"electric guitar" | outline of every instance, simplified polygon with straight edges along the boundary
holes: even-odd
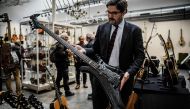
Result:
[[[166,74],[165,76],[167,83],[168,81],[169,87],[173,87],[174,85],[178,84],[178,75],[176,70],[175,69],[174,63],[169,55],[166,45],[166,44],[161,34],[158,34],[159,38],[163,44],[164,49],[166,54],[166,60],[165,58],[164,63],[166,67],[166,69],[164,73]]]
[[[184,45],[185,47],[185,41],[183,37],[183,33],[181,28],[180,30],[180,34],[182,34],[180,36],[179,45],[183,47]]]
[[[66,41],[61,38],[53,32],[48,29],[43,25],[38,22],[37,17],[41,14],[35,14],[29,17],[33,21],[29,23],[32,25],[32,29],[37,29],[41,28],[42,29],[46,32],[61,44],[69,49],[77,56],[91,67],[92,70],[91,71],[92,75],[98,79],[100,83],[106,94],[107,95],[110,102],[112,108],[115,109],[124,109],[124,105],[120,96],[119,83],[120,85],[120,78],[122,77],[123,73],[119,68],[113,67],[108,65],[102,61],[100,60],[97,62],[96,62],[92,60],[84,54],[80,52],[74,47]]]
[[[172,52],[172,56],[170,56],[170,57],[174,64],[174,68],[176,71],[177,73],[178,71],[177,64],[175,56],[174,48],[173,43],[169,35],[168,40],[170,43],[171,48]]]
[[[170,30],[168,30],[168,38],[166,44],[167,49],[173,48],[172,47],[170,35]]]
[[[53,81],[56,94],[56,98],[57,97],[50,105],[50,109],[69,109],[68,106],[68,105],[67,101],[65,97],[60,95],[58,91],[58,88],[55,81],[55,77],[50,73],[49,67],[46,66],[46,69],[49,74],[52,78]]]

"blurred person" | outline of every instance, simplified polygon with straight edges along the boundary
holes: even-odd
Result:
[[[69,82],[69,77],[68,72],[69,74],[69,67],[68,69],[69,63],[69,53],[70,51],[64,46],[57,42],[55,53],[55,64],[57,71],[56,84],[58,88],[59,93],[61,96],[62,92],[60,90],[60,82],[62,79],[63,77],[63,85],[65,92],[65,96],[73,96],[74,94],[74,93],[70,91]],[[65,35],[62,35],[61,38],[62,38],[66,41],[68,41],[68,37],[65,33]]]
[[[80,67],[85,65],[85,64],[80,58],[75,56],[75,63],[76,77],[76,81],[77,85],[76,85],[75,89],[79,89],[80,87],[80,76],[81,70],[80,72]],[[83,79],[83,86],[84,88],[88,88],[88,86],[86,84],[87,78],[87,74],[83,72],[82,74],[83,76],[82,81]],[[80,36],[79,39],[79,43],[76,45],[80,45],[81,47],[85,47],[85,41],[84,43],[85,39],[83,36]]]
[[[87,45],[86,43],[85,48],[91,48],[93,46],[94,42],[94,38],[93,34],[88,33],[87,32],[86,37]],[[92,83],[93,77],[93,75],[89,73],[90,81],[92,87],[93,85],[92,86],[93,81]],[[92,93],[88,94],[88,99],[91,100],[92,98]],[[94,55],[88,56],[92,59],[96,58],[94,56]]]
[[[6,75],[6,86],[8,91],[12,93],[13,93],[13,90],[11,82],[12,82],[11,77],[12,73],[13,74],[16,85],[16,93],[18,96],[22,93],[21,90],[21,86],[20,73],[20,69],[19,58],[16,52],[18,48],[17,47],[15,44],[16,43],[10,43],[12,42],[8,41],[8,37],[5,37],[4,40],[4,42],[2,46],[2,67],[4,71],[4,72]]]

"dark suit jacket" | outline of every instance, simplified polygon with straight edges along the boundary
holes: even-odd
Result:
[[[141,66],[145,57],[143,45],[143,41],[142,36],[141,29],[135,25],[125,22],[121,44],[120,50],[119,61],[119,65],[120,69],[124,71],[124,72],[128,71],[130,75],[135,75]],[[93,51],[97,54],[105,61],[107,56],[107,53],[108,43],[110,39],[111,29],[111,24],[107,23],[106,24],[100,25],[98,28],[97,33],[95,37],[95,41],[93,47]]]
[[[129,95],[132,89],[134,76],[137,73],[143,62],[145,57],[144,51],[143,42],[142,36],[141,29],[135,25],[125,22],[121,43],[120,49],[119,60],[119,66],[121,70],[129,72],[130,76],[130,78],[124,86],[124,87],[121,92],[121,96],[126,95],[127,92]],[[95,41],[93,47],[93,49],[87,49],[87,55],[93,52],[93,53],[97,54],[105,61],[106,61],[107,53],[108,43],[110,39],[111,29],[111,25],[110,23],[106,23],[101,25],[98,27],[97,33],[95,37]],[[124,101],[125,103],[125,100]]]

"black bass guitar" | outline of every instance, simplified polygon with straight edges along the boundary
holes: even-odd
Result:
[[[38,22],[37,17],[41,14],[35,14],[31,16],[30,17],[31,21],[32,19],[31,25],[33,29],[42,29],[46,32],[61,44],[69,49],[77,56],[91,67],[91,69],[93,69],[92,75],[98,79],[105,92],[108,97],[109,101],[110,99],[111,107],[114,109],[124,109],[124,105],[120,96],[119,86],[120,82],[120,80],[122,72],[120,69],[113,67],[110,66],[106,64],[102,61],[99,61],[98,63],[90,59],[89,57],[82,53],[77,50],[77,49],[67,42],[51,31],[45,27],[45,26]]]

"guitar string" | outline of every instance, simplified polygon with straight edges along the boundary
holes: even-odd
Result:
[[[78,56],[85,62],[95,69],[95,70],[99,69],[100,65],[99,67],[99,64],[96,63],[87,56],[81,53],[74,47],[64,40],[62,39],[54,33],[48,30],[44,25],[40,24],[37,20],[33,19],[34,21],[34,22],[38,23],[38,27],[42,28],[43,30],[44,28],[44,32],[45,31],[51,36],[59,42],[65,46],[69,49],[71,49],[72,52]],[[108,81],[112,81],[112,83],[116,81],[117,80],[113,80],[115,79],[111,77],[104,73],[104,77],[105,76],[110,80]],[[114,78],[116,76],[117,78],[117,75],[115,74],[113,74]]]
[[[76,47],[75,49],[72,45],[68,44],[69,43],[65,41],[52,32],[45,28],[46,27],[40,24],[39,25],[40,27],[44,29],[47,33],[53,37],[58,41],[65,45],[67,48],[71,49],[72,53],[73,52],[88,64],[94,68],[95,69],[97,69],[99,65],[92,60],[90,58],[83,54],[78,52],[76,49]]]

